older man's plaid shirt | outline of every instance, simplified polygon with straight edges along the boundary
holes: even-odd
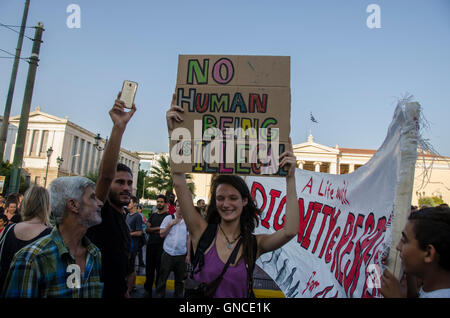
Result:
[[[19,297],[26,298],[97,298],[102,296],[103,284],[100,280],[101,264],[101,251],[85,237],[82,244],[87,248],[86,259],[86,264],[84,273],[80,273],[79,288],[73,283],[75,260],[64,243],[56,225],[50,234],[23,248],[16,254],[11,265],[4,287],[4,297],[11,298]]]

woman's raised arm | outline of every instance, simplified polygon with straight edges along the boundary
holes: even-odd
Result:
[[[258,247],[258,253],[257,257],[264,253],[272,251],[281,247],[297,235],[299,227],[299,211],[297,194],[296,189],[295,175],[296,161],[293,151],[291,139],[289,139],[289,149],[280,156],[280,167],[288,167],[288,173],[286,177],[286,204],[283,228],[276,232],[271,234],[261,235],[257,235]]]
[[[207,223],[195,209],[192,199],[191,193],[188,188],[184,173],[176,173],[172,172],[172,179],[177,197],[188,231],[189,231],[194,248],[195,248],[202,234],[207,227]],[[174,122],[183,122],[182,114],[184,111],[182,107],[176,105],[176,94],[173,94],[171,106],[166,115],[169,137],[170,137],[174,127]]]

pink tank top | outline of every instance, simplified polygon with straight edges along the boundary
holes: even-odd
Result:
[[[222,280],[215,293],[213,298],[247,298],[247,272],[243,256],[236,266],[230,265],[224,275]],[[204,265],[199,273],[194,274],[194,278],[196,281],[209,283],[218,277],[222,271],[225,265],[225,263],[219,258],[216,247],[216,243],[217,233],[213,245],[209,251],[204,256]]]

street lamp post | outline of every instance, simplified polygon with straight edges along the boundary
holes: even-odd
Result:
[[[53,150],[51,146],[49,146],[51,147],[47,149],[47,158],[46,171],[45,175],[44,188],[46,188],[48,174],[49,160],[53,152]]]
[[[94,147],[99,151],[103,151],[105,149],[106,145],[107,141],[108,143],[108,138],[106,139],[105,146],[103,147],[100,146],[100,140],[102,139],[99,133],[95,136],[97,137],[94,137],[95,141]]]
[[[102,139],[99,132],[94,138],[95,140],[95,144],[93,146],[100,152],[102,152],[106,147],[107,142],[108,144],[108,136],[105,141],[105,145],[103,146],[104,147],[100,146],[100,140],[102,140]],[[99,164],[100,159],[99,161],[98,159],[96,167],[96,171],[98,171],[100,162]]]
[[[59,177],[61,164],[64,162],[62,161],[64,161],[62,157],[58,156],[57,159],[56,158],[58,168],[57,173],[57,177]]]

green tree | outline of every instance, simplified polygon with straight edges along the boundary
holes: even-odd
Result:
[[[148,180],[148,186],[157,189],[160,193],[164,193],[167,191],[173,191],[173,182],[171,174],[170,165],[170,160],[163,156],[157,161],[157,165],[152,166]],[[192,181],[192,176],[186,173],[186,178],[188,187],[191,193],[194,193],[195,187],[194,183]]]
[[[427,205],[432,207],[437,206],[444,203],[444,202],[441,198],[434,196],[432,197],[423,197],[419,199],[419,206]]]
[[[5,162],[1,162],[0,167],[0,174],[1,176],[5,176],[5,180],[3,188],[3,193],[0,193],[2,195],[7,195],[9,186],[11,172],[12,168],[12,164],[7,161]],[[25,178],[24,178],[21,174],[20,179],[19,193],[23,193],[28,189],[29,185],[29,184]]]

